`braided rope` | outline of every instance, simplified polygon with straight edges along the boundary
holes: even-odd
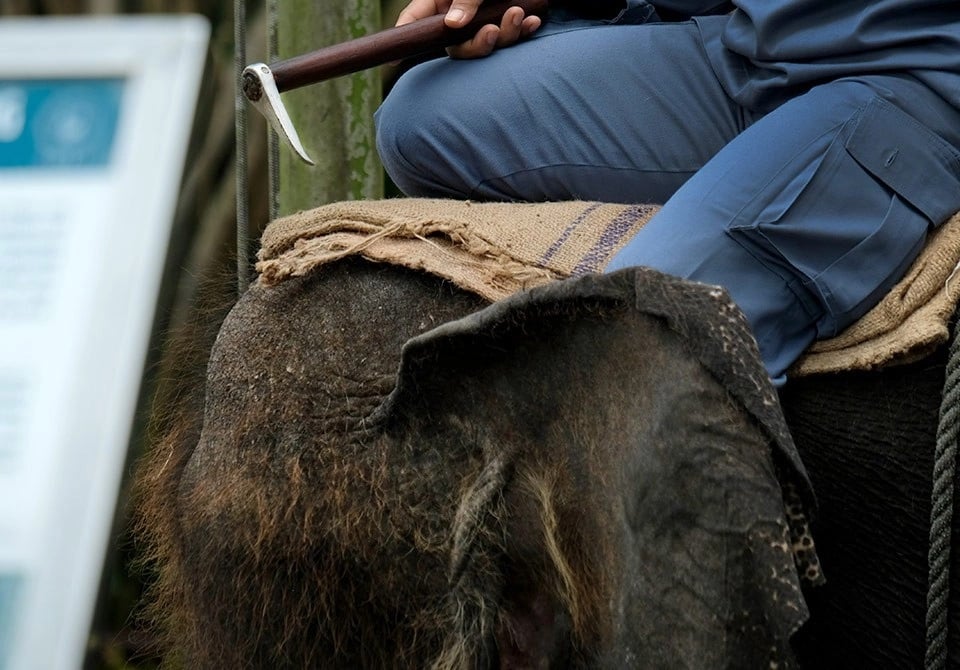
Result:
[[[928,591],[927,600],[925,669],[930,670],[944,670],[947,664],[947,615],[949,591],[951,549],[958,428],[960,416],[960,322],[956,326],[946,370],[946,376],[939,417],[933,475],[932,503],[928,561]]]
[[[247,173],[247,163],[246,100],[242,92],[241,82],[242,72],[246,65],[246,9],[244,0],[234,0],[234,77],[235,93],[234,97],[235,115],[236,221],[236,263],[238,295],[243,294],[249,285],[249,207]]]

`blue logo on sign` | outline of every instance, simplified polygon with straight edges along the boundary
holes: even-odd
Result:
[[[100,167],[109,165],[120,112],[123,84],[122,79],[79,79],[75,80],[38,80],[0,81],[0,168],[51,167]]]

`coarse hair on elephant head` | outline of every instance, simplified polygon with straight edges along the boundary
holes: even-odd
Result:
[[[209,361],[202,421],[186,421],[140,468],[141,531],[158,571],[153,609],[173,658],[192,668],[251,667],[395,668],[692,667],[764,664],[791,656],[789,638],[806,617],[783,499],[788,488],[812,508],[809,491],[751,340],[728,298],[714,288],[682,285],[651,271],[587,277],[525,292],[491,305],[432,276],[349,258],[274,287],[254,284],[225,319]],[[668,306],[658,314],[638,307],[641,297]]]

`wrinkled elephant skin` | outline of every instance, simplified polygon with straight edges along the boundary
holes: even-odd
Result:
[[[801,454],[812,461],[813,483],[824,482],[823,554],[838,561],[836,578],[824,557],[827,586],[808,589],[814,619],[794,636],[807,617],[783,498],[790,488],[812,509],[808,481],[748,336],[725,296],[707,288],[693,290],[647,270],[556,283],[489,306],[433,277],[350,259],[272,288],[254,285],[226,318],[211,356],[202,422],[188,423],[151,457],[140,473],[146,533],[160,571],[155,612],[162,620],[171,653],[188,667],[459,668],[750,668],[795,666],[794,643],[809,667],[828,667],[837,658],[891,658],[883,640],[866,641],[837,613],[857,599],[850,611],[867,618],[892,597],[890,620],[907,629],[906,653],[914,654],[916,573],[900,608],[898,574],[876,599],[860,577],[884,574],[888,560],[925,547],[903,546],[900,534],[930,507],[924,499],[907,503],[879,557],[860,547],[862,561],[871,562],[859,576],[834,534],[846,532],[843,501],[850,487],[833,488],[838,475],[857,479],[858,459],[876,456],[877,495],[902,481],[875,450],[857,451],[834,473],[839,426],[826,439],[817,430],[802,431]],[[785,397],[791,420],[811,423],[824,408],[803,403],[818,385]],[[863,630],[875,638],[886,632],[885,619]],[[821,645],[844,643],[838,657]],[[858,536],[878,541],[865,523]],[[918,472],[909,495],[926,484]]]

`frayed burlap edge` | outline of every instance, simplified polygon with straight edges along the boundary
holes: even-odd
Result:
[[[273,284],[290,277],[302,276],[320,266],[351,255],[429,272],[494,302],[522,290],[577,274],[599,271],[609,258],[658,210],[654,205],[628,205],[579,201],[548,203],[472,203],[468,201],[406,198],[402,199],[337,203],[285,217],[270,224],[264,234],[257,269],[264,284]]]
[[[446,233],[457,233],[439,228],[428,233],[416,231],[418,227],[397,226],[370,235],[344,232],[327,234],[323,237],[297,241],[292,249],[274,260],[258,263],[262,281],[267,284],[274,284],[292,277],[302,276],[321,266],[346,257],[358,255],[371,261],[398,265],[426,272],[443,278],[492,302],[506,297],[518,291],[565,277],[549,270],[529,266],[497,253],[495,248],[474,243],[469,250],[428,237]]]

